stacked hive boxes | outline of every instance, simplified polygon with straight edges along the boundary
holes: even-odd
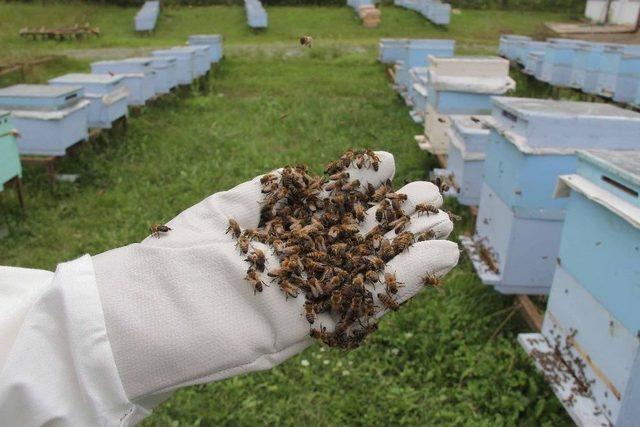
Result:
[[[636,425],[640,414],[637,398],[640,392],[640,344],[638,338],[640,323],[638,279],[640,275],[640,254],[638,246],[640,239],[640,151],[619,151],[596,150],[579,152],[577,173],[560,177],[555,195],[566,199],[566,215],[560,241],[560,249],[541,334],[521,334],[518,339],[551,383],[553,389],[577,425],[603,425],[626,426]]]
[[[484,166],[484,177],[474,238],[461,238],[465,247],[472,257],[475,268],[484,283],[494,286],[500,292],[510,294],[548,294],[555,267],[566,202],[552,197],[556,176],[575,171],[576,162],[575,151],[581,148],[604,148],[618,150],[637,148],[640,131],[640,114],[606,104],[494,97],[492,119],[485,121],[490,130],[490,139]]]
[[[21,154],[63,156],[67,148],[79,142],[88,138],[88,113],[89,101],[84,99],[84,89],[80,86],[59,86],[18,84],[0,90],[0,109],[11,111],[14,124],[21,136],[18,140],[18,147]]]
[[[13,126],[9,112],[0,110],[0,192],[3,191],[4,184],[16,177],[20,177],[22,172],[16,140],[17,133]]]
[[[167,58],[165,57],[175,58],[176,72],[176,80],[179,85],[190,85],[196,77],[195,64],[195,59],[196,53],[192,50],[180,51],[167,49],[165,50],[157,50],[152,52],[153,57]]]
[[[123,81],[129,92],[128,100],[128,104],[134,106],[139,106],[144,104],[155,95],[154,84],[154,74],[152,62],[152,58],[130,58],[128,59],[93,62],[91,65],[91,70],[93,74],[105,74],[123,76]]]
[[[49,80],[49,84],[56,86],[70,86],[75,87],[80,86],[84,88],[84,97],[90,102],[88,110],[88,126],[91,128],[101,128],[106,129],[111,128],[114,121],[127,116],[128,112],[127,99],[128,95],[128,91],[125,85],[123,76],[104,74],[91,74],[76,73],[65,75]]]
[[[193,35],[189,36],[188,41],[188,45],[206,45],[210,47],[210,63],[216,63],[220,61],[223,55],[222,46],[222,36],[217,34],[211,34],[209,35]]]

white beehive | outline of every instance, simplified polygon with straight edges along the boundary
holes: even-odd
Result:
[[[179,85],[190,85],[195,78],[195,53],[193,50],[181,51],[167,49],[165,50],[156,50],[152,52],[153,57],[168,57],[175,58],[176,62],[176,78]]]
[[[165,56],[166,57],[155,56],[157,57],[150,57],[154,73],[154,92],[157,94],[168,94],[172,89],[178,85],[177,76],[177,58]]]
[[[84,88],[84,98],[90,102],[88,110],[88,126],[91,128],[100,128],[107,129],[111,128],[114,121],[127,116],[128,112],[127,100],[128,94],[128,90],[124,84],[124,77],[119,75],[78,73],[74,73],[65,75],[49,80],[49,84],[56,86],[80,86]]]
[[[124,83],[129,91],[128,104],[136,106],[143,105],[155,95],[154,84],[154,73],[151,58],[128,58],[130,59],[101,61],[91,63],[91,70],[93,74],[99,74],[122,75],[124,78]]]
[[[492,104],[490,100],[491,96],[504,94],[515,87],[515,81],[509,77],[509,62],[503,58],[495,57],[471,57],[459,56],[450,58],[440,58],[430,57],[430,62],[427,87],[427,103],[425,119],[424,139],[420,143],[421,148],[433,154],[447,154],[449,140],[446,134],[451,124],[449,115],[479,115],[491,113]]]
[[[222,36],[217,34],[209,34],[205,35],[190,35],[188,39],[188,45],[206,45],[210,46],[211,62],[216,63],[220,61],[223,55],[222,42]]]
[[[83,98],[84,92],[83,88],[79,86],[66,86],[32,85],[20,84],[0,89],[0,108],[11,111],[14,124],[21,136],[18,140],[18,146],[20,154],[63,156],[69,147],[88,138],[88,110],[89,102]]]
[[[208,46],[204,45],[195,45],[191,46],[186,46],[174,47],[170,49],[171,51],[182,52],[194,52],[194,75],[196,78],[205,75],[209,71],[211,67],[210,56],[210,51]]]

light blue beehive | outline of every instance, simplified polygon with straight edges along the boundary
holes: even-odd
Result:
[[[156,56],[150,57],[154,73],[154,92],[157,94],[165,94],[170,93],[171,90],[178,85],[177,76],[177,58],[166,56],[163,57]]]
[[[547,42],[527,40],[517,40],[514,44],[514,60],[523,65],[524,66],[527,60],[528,54],[535,51],[540,52],[544,52],[547,46]]]
[[[560,176],[555,196],[568,197],[564,227],[562,231],[558,262],[554,276],[541,334],[522,334],[518,339],[528,352],[536,351],[551,354],[558,341],[562,363],[550,366],[551,374],[563,372],[563,367],[572,366],[586,388],[569,403],[568,398],[574,388],[569,376],[557,375],[564,379],[553,384],[554,391],[578,425],[634,426],[640,418],[640,343],[637,335],[640,330],[640,251],[639,247],[640,237],[640,151],[618,151],[595,150],[579,152],[576,174]],[[585,368],[576,368],[579,363]]]
[[[462,242],[472,257],[475,268],[484,283],[495,286],[499,292],[510,294],[544,294],[548,292],[553,275],[566,204],[565,200],[552,198],[557,176],[574,172],[577,162],[575,154],[577,149],[586,148],[631,149],[637,147],[640,133],[640,114],[608,104],[495,97],[492,119],[487,122],[491,132],[484,168],[484,180],[476,225],[476,234],[473,239],[463,238]],[[477,250],[480,243],[492,254],[499,271],[492,270],[488,264],[479,258]]]
[[[640,51],[636,55],[622,55],[619,63],[615,87],[613,94],[613,100],[617,102],[631,103],[635,101],[635,96],[640,86]]]
[[[510,90],[515,88],[515,82],[509,75],[509,61],[499,57],[484,57],[459,56],[450,58],[429,58],[430,63],[427,87],[427,102],[425,118],[424,139],[419,143],[421,148],[433,154],[447,154],[449,139],[447,135],[447,130],[451,124],[449,115],[475,115],[490,114],[492,107],[491,96],[503,94]]]
[[[17,176],[20,177],[22,173],[15,133],[9,112],[0,110],[0,192],[3,191],[4,184]]]
[[[145,31],[151,31],[155,28],[160,9],[159,5],[159,1],[146,1],[141,8],[134,18],[135,30],[140,32]]]
[[[387,64],[392,64],[399,60],[403,59],[406,50],[408,45],[408,39],[396,39],[384,38],[379,40],[379,54],[378,58],[380,62]]]
[[[194,75],[196,78],[205,75],[209,71],[211,67],[211,63],[209,59],[209,47],[202,45],[196,45],[192,46],[184,46],[174,47],[170,49],[171,51],[184,52],[188,52],[190,51],[194,53]]]
[[[95,62],[91,63],[91,72],[94,74],[105,74],[122,75],[124,78],[124,83],[129,91],[128,104],[136,106],[143,105],[155,95],[154,84],[154,73],[151,58],[132,58],[120,60],[112,60]]]
[[[577,88],[587,93],[595,93],[602,58],[602,54],[607,45],[603,43],[596,43],[592,42],[581,46],[577,50],[573,61],[571,75],[571,87]]]
[[[248,26],[252,28],[261,29],[267,28],[268,22],[268,17],[266,11],[259,0],[245,0],[245,8],[247,19]]]
[[[640,45],[607,45],[603,51],[600,66],[600,72],[598,75],[598,80],[596,89],[596,93],[603,96],[612,97],[615,90],[619,66],[623,55],[640,55]]]
[[[152,52],[153,57],[171,57],[176,59],[176,78],[179,85],[190,85],[195,78],[195,53],[193,50],[181,51],[167,49],[165,50],[157,50]]]
[[[504,57],[510,60],[516,60],[517,44],[521,41],[531,41],[531,37],[518,35],[504,34],[500,36],[499,47],[499,52],[500,56]]]
[[[523,72],[526,74],[533,76],[537,78],[541,75],[544,56],[544,51],[532,51],[527,54],[527,58],[525,62]]]
[[[0,89],[0,109],[11,111],[14,124],[21,136],[18,140],[19,154],[63,156],[67,148],[79,142],[88,138],[88,110],[89,102],[83,98],[84,94],[83,88],[79,86],[60,86],[20,84]]]
[[[407,89],[411,82],[409,70],[414,67],[429,67],[429,56],[440,57],[452,57],[455,45],[455,40],[437,39],[410,39],[408,43],[406,52],[401,64],[396,73],[396,85],[401,94],[406,94]]]
[[[635,106],[640,108],[640,86],[639,86],[637,91],[634,103]]]
[[[486,148],[489,140],[489,129],[482,123],[490,116],[454,115],[451,118],[451,127],[446,131],[449,141],[447,163],[447,168],[442,173],[454,181],[454,191],[449,194],[457,198],[460,204],[468,206],[478,206],[480,199],[480,195],[483,178],[483,168]]]
[[[589,43],[581,40],[561,39],[548,39],[542,66],[542,70],[539,79],[548,83],[554,86],[563,87],[569,87],[571,84],[572,69],[574,58],[578,50],[589,45]]]
[[[426,111],[427,99],[427,88],[426,84],[428,80],[428,69],[425,67],[415,67],[410,70],[410,72],[412,83],[408,91],[408,97],[410,101],[411,108],[410,115],[416,123],[422,123],[424,120],[424,115]]]
[[[451,5],[446,3],[435,2],[428,8],[428,19],[432,22],[437,25],[449,25],[450,21],[451,9]]]
[[[49,84],[56,86],[80,86],[84,88],[84,98],[90,102],[88,109],[88,124],[89,128],[97,128],[108,129],[112,127],[112,123],[122,117],[126,117],[128,113],[127,99],[128,95],[128,90],[124,83],[124,77],[119,75],[78,73],[74,73],[65,75],[49,80]]]
[[[212,63],[216,63],[220,61],[223,55],[222,42],[222,36],[218,34],[213,34],[209,35],[193,35],[189,36],[188,41],[188,45],[197,45],[202,44],[210,46],[211,60]]]

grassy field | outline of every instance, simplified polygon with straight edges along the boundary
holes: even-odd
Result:
[[[54,269],[57,262],[88,253],[96,253],[144,238],[149,223],[165,221],[209,194],[227,188],[270,169],[288,163],[307,163],[316,171],[348,147],[366,147],[394,152],[397,164],[396,184],[425,178],[434,161],[419,150],[412,137],[422,129],[410,121],[406,108],[389,86],[381,66],[375,60],[375,45],[380,36],[454,37],[470,49],[475,43],[488,50],[496,48],[498,31],[536,32],[544,19],[562,20],[562,15],[550,15],[465,11],[455,16],[449,32],[435,28],[413,12],[385,7],[382,26],[375,30],[361,29],[349,8],[270,8],[270,29],[257,35],[246,30],[242,9],[218,7],[173,9],[165,12],[154,37],[137,37],[129,31],[134,10],[83,5],[47,7],[45,15],[41,6],[0,4],[0,16],[9,17],[0,29],[0,61],[66,50],[181,44],[189,33],[218,32],[224,34],[227,58],[214,71],[211,91],[168,96],[131,119],[127,133],[86,147],[60,165],[61,172],[82,174],[77,183],[61,183],[53,193],[39,169],[26,169],[28,215],[21,219],[11,193],[2,194],[0,219],[10,232],[0,243],[0,264]],[[424,292],[398,313],[387,316],[367,346],[349,353],[324,349],[316,345],[273,370],[181,390],[158,409],[145,425],[169,426],[226,425],[536,425],[570,425],[570,420],[514,339],[527,326],[513,313],[512,302],[480,284],[466,258],[447,278],[444,292]],[[87,21],[103,27],[104,37],[92,41],[32,43],[15,38],[15,30],[24,25],[52,25]],[[17,80],[40,81],[66,71],[87,69],[86,59],[63,59],[20,75],[0,78],[0,86]],[[295,37],[306,32],[317,40],[313,49],[295,48]],[[524,93],[533,95],[543,90],[520,79]]]

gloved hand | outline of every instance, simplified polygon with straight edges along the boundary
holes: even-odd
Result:
[[[120,248],[92,257],[107,332],[117,367],[127,396],[132,402],[148,399],[183,386],[213,381],[257,370],[269,369],[301,351],[313,342],[309,335],[310,328],[303,314],[304,297],[286,298],[277,286],[267,286],[258,295],[245,279],[247,264],[239,252],[234,239],[226,232],[230,218],[236,219],[242,228],[258,227],[262,198],[260,176],[230,190],[215,194],[183,212],[167,224],[172,230],[157,237],[150,236],[141,243]],[[446,212],[428,215],[414,215],[416,204],[425,202],[440,208],[443,200],[436,186],[426,182],[413,182],[396,191],[409,196],[401,208],[412,218],[408,230],[414,233],[432,230],[436,239],[417,243],[387,263],[386,271],[395,274],[404,285],[395,298],[400,303],[414,296],[422,287],[421,280],[426,274],[442,276],[457,264],[459,251],[455,243],[444,240],[454,228]],[[349,168],[350,179],[378,186],[395,175],[394,156],[385,152],[377,152],[381,162],[378,170]],[[267,253],[267,270],[280,264],[268,247],[259,243],[251,243]],[[374,207],[368,211],[366,220],[361,223],[361,232],[365,233],[376,224]],[[324,313],[317,321],[331,331],[336,321]],[[392,230],[387,237],[394,237]]]

